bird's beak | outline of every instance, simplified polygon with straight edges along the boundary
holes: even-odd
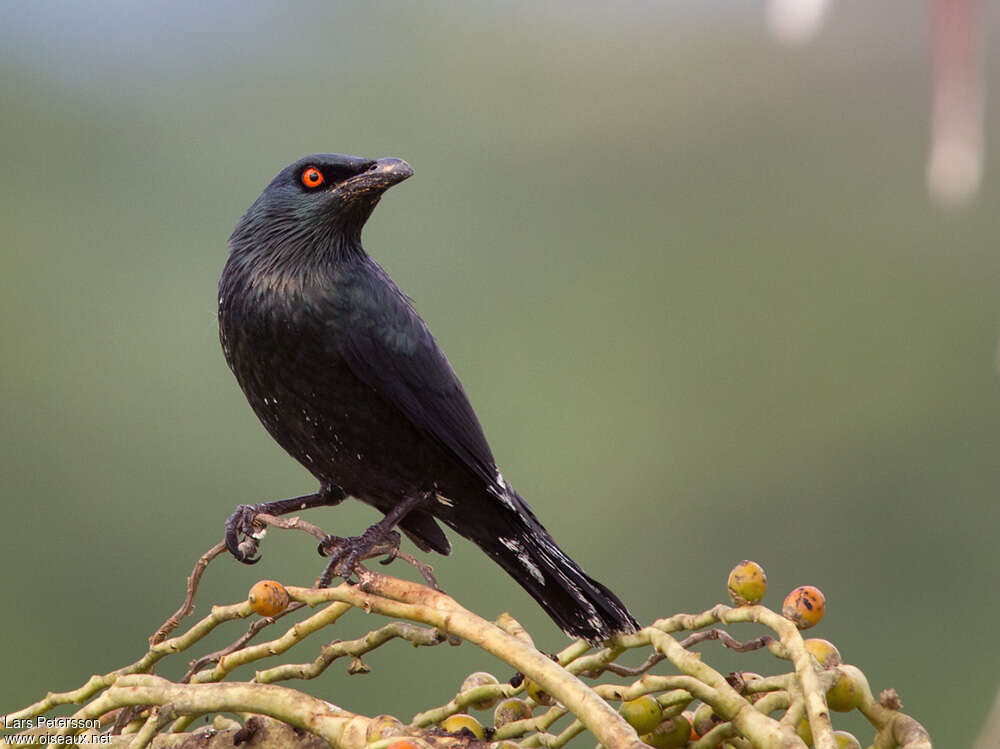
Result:
[[[383,158],[372,163],[367,170],[341,183],[338,189],[343,189],[353,194],[380,193],[412,176],[414,169],[406,162],[397,158]]]

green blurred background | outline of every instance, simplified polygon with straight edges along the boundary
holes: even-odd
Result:
[[[818,37],[806,48],[775,44],[754,2],[598,3],[262,4],[232,1],[208,4],[7,2],[0,9],[1,252],[0,485],[3,501],[0,712],[140,657],[148,636],[179,603],[191,564],[215,541],[235,504],[310,492],[315,484],[260,428],[224,363],[217,340],[214,291],[235,221],[280,167],[314,150],[406,158],[417,175],[387,195],[366,229],[365,245],[414,299],[466,385],[504,471],[568,551],[627,601],[640,620],[708,607],[723,598],[731,564],[752,557],[768,569],[773,607],[793,585],[815,583],[828,595],[829,612],[815,634],[832,639],[878,690],[893,685],[942,747],[966,746],[977,733],[997,688],[997,566],[1000,394],[995,358],[1000,317],[996,216],[1000,132],[987,127],[986,183],[975,205],[954,213],[935,209],[923,187],[929,104],[927,9],[921,2],[838,3]],[[470,648],[419,650],[392,643],[370,656],[371,675],[348,678],[339,664],[305,688],[352,710],[400,715],[447,700],[471,669],[507,670]],[[484,616],[509,610],[551,651],[565,640],[527,595],[468,543],[458,542],[453,557],[432,559],[447,591]],[[272,532],[255,569],[221,558],[208,571],[197,608],[238,599],[261,576],[305,585],[323,564],[305,538]],[[352,503],[308,516],[332,532],[357,533],[376,515]],[[773,668],[766,656],[734,657],[707,643],[706,658],[719,667]],[[378,623],[355,615],[335,636],[354,636]],[[987,50],[987,80],[995,92],[1000,58]],[[319,641],[298,648],[298,660],[312,659]]]

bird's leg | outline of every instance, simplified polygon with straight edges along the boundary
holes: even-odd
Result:
[[[347,495],[339,488],[322,488],[319,493],[255,504],[240,504],[225,523],[225,540],[228,550],[237,560],[246,564],[255,564],[260,558],[256,553],[263,527],[255,523],[256,515],[265,514],[279,516],[305,509],[321,506],[331,506],[339,504]]]
[[[400,538],[399,534],[393,532],[394,526],[409,513],[412,509],[425,500],[425,495],[417,494],[405,498],[388,512],[382,520],[368,528],[364,533],[357,537],[347,538],[328,536],[318,547],[319,553],[324,556],[330,554],[331,558],[319,581],[319,587],[327,587],[335,575],[340,575],[349,580],[359,562],[383,541],[391,540],[393,546],[388,550],[398,549]]]

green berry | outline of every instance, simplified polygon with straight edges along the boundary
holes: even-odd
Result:
[[[464,692],[473,688],[490,685],[499,685],[498,679],[494,676],[486,672],[475,672],[466,677],[461,686],[460,692]],[[478,710],[487,710],[492,708],[496,705],[500,698],[497,696],[493,697],[488,697],[476,702],[468,703],[468,707]]]
[[[838,730],[833,732],[834,737],[837,749],[861,749],[861,745],[857,738],[847,731]]]
[[[498,728],[509,723],[530,718],[532,717],[533,709],[531,705],[526,701],[518,698],[508,698],[501,701],[497,706],[494,713],[494,726]]]
[[[661,722],[653,731],[642,736],[641,740],[657,749],[678,749],[689,742],[691,734],[691,723],[685,716],[679,715]]]
[[[759,603],[766,593],[767,587],[766,575],[762,567],[754,561],[744,560],[733,568],[728,579],[728,589],[731,600],[737,605],[750,605]]]
[[[713,708],[709,705],[704,703],[695,710],[693,724],[694,729],[699,736],[703,736],[722,721],[714,712]]]
[[[650,733],[662,722],[662,708],[655,698],[647,694],[623,703],[619,711],[623,718],[640,734]]]
[[[529,677],[525,677],[523,682],[526,694],[534,700],[538,704],[544,706],[550,706],[555,704],[555,700],[548,693],[544,691],[540,685]]]
[[[857,708],[860,704],[862,696],[862,688],[856,675],[854,667],[845,665],[837,668],[837,678],[833,685],[826,694],[826,700],[830,709],[839,712],[848,712]]]
[[[474,735],[478,740],[484,740],[485,734],[483,727],[475,718],[467,714],[459,713],[450,716],[441,722],[441,728],[449,733],[458,734],[467,731]]]
[[[812,638],[804,641],[805,649],[814,657],[823,669],[831,669],[842,664],[842,659],[838,650],[833,644],[826,640],[821,638]]]
[[[366,742],[368,743],[395,736],[405,735],[405,728],[401,721],[390,715],[380,715],[373,718],[368,726],[366,734]]]

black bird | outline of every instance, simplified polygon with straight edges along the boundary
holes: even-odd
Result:
[[[316,494],[257,505],[240,505],[227,523],[227,547],[239,561],[254,563],[253,518],[258,513],[281,514],[322,505],[335,505],[350,495],[380,510],[386,517],[357,538],[329,538],[320,548],[335,555],[322,579],[327,583],[336,572],[350,578],[355,564],[397,526],[422,550],[450,554],[451,547],[437,519],[478,545],[528,591],[567,634],[596,642],[637,628],[636,621],[613,593],[587,575],[559,548],[525,501],[500,474],[482,429],[457,376],[409,299],[362,247],[361,230],[385,190],[413,175],[412,167],[397,158],[374,160],[335,154],[315,154],[283,168],[244,215],[230,238],[231,251],[219,284],[220,337],[225,356],[253,410],[274,439],[320,481]]]

